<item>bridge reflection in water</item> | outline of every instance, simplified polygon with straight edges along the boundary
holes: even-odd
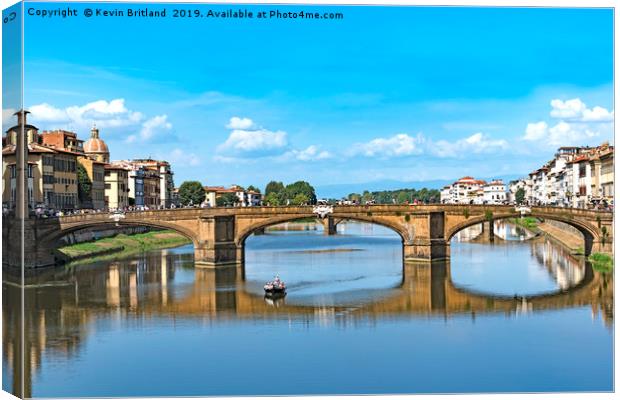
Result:
[[[154,317],[212,319],[292,319],[346,327],[360,320],[426,316],[448,318],[458,315],[468,315],[474,318],[479,314],[500,313],[508,317],[550,309],[590,306],[594,315],[601,313],[606,325],[611,327],[613,322],[613,279],[611,274],[601,274],[586,263],[547,241],[539,240],[531,244],[531,252],[556,280],[560,290],[552,293],[528,296],[499,296],[470,290],[452,283],[449,261],[404,265],[401,284],[387,290],[382,298],[353,306],[344,305],[326,306],[307,305],[295,301],[295,297],[267,300],[244,279],[242,268],[206,269],[193,268],[192,254],[180,254],[170,250],[146,255],[138,260],[112,263],[105,267],[53,270],[26,280],[24,320],[16,304],[20,304],[21,290],[6,275],[3,284],[3,349],[5,370],[11,371],[13,393],[20,396],[32,396],[32,378],[41,365],[43,356],[72,358],[78,355],[83,341],[96,329],[95,321],[102,317],[120,320],[137,320]],[[22,323],[25,329],[24,344],[20,334]],[[24,364],[22,393],[22,371],[18,367],[23,359]]]

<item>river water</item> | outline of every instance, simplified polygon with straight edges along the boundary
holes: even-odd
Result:
[[[194,268],[192,246],[161,250],[122,260],[52,270],[30,279],[24,293],[25,309],[23,320],[16,307],[22,294],[6,277],[3,283],[3,389],[18,393],[22,376],[25,396],[63,397],[348,394],[613,391],[613,282],[611,274],[603,274],[546,239],[533,238],[511,225],[496,225],[497,238],[490,244],[469,231],[457,236],[451,243],[451,262],[403,265],[400,237],[381,226],[357,223],[342,223],[336,236],[324,236],[321,231],[277,231],[247,239],[245,268],[214,270]],[[264,299],[261,286],[277,273],[289,286],[286,298]],[[26,328],[24,370],[12,370],[22,358],[19,330],[23,322]]]

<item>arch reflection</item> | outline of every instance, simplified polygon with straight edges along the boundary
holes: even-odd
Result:
[[[105,318],[112,320],[141,320],[152,317],[176,319],[200,319],[206,321],[220,319],[292,319],[325,325],[332,324],[345,328],[356,326],[359,321],[395,318],[437,317],[448,318],[461,315],[502,314],[509,317],[551,309],[591,306],[593,316],[600,316],[610,328],[613,323],[613,275],[595,272],[590,265],[562,252],[560,248],[548,242],[536,242],[531,245],[531,253],[558,281],[561,290],[541,295],[514,297],[479,293],[456,286],[452,281],[449,262],[422,264],[408,263],[404,265],[402,282],[374,300],[356,305],[309,305],[298,302],[293,294],[284,299],[268,300],[248,289],[242,268],[208,269],[193,268],[193,255],[169,250],[147,254],[137,259],[68,270],[49,270],[45,274],[27,278],[24,290],[25,304],[24,319],[17,305],[21,300],[21,289],[6,273],[3,283],[3,362],[9,373],[8,389],[14,394],[28,397],[32,395],[32,381],[41,367],[43,358],[74,358],[80,353],[85,339],[96,329],[96,321]],[[570,275],[568,266],[582,262],[582,272]],[[23,323],[26,332],[22,344],[21,329]],[[24,373],[17,367],[23,362]]]

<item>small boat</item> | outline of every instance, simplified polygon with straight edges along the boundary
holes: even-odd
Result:
[[[276,276],[273,281],[271,281],[267,282],[264,286],[265,293],[273,295],[274,294],[285,294],[286,292],[286,286],[283,281],[280,280],[279,276],[276,275]]]

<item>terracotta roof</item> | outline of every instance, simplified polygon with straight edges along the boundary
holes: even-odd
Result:
[[[588,156],[584,154],[583,154],[576,157],[572,160],[567,162],[567,164],[578,163],[576,162],[586,161],[588,160]]]
[[[105,164],[104,168],[106,169],[113,170],[123,170],[127,171],[128,169],[125,167],[121,165],[113,164]]]
[[[83,148],[85,153],[110,153],[107,145],[102,139],[96,138],[91,138],[83,144]]]
[[[31,129],[37,130],[38,132],[38,128],[37,127],[32,125],[27,124],[25,125],[24,126],[24,130]],[[11,127],[6,131],[7,133],[12,130],[18,131],[20,127],[20,125],[16,125]]]
[[[34,143],[28,144],[28,153],[58,153],[62,151],[54,149]],[[16,145],[8,145],[3,148],[2,153],[4,155],[14,154]]]

